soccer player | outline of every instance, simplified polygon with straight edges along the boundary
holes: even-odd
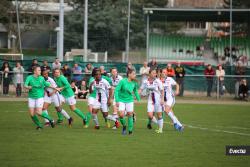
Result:
[[[117,103],[116,104],[119,109],[118,108],[119,113],[120,121],[123,127],[122,132],[123,135],[127,134],[126,133],[126,121],[124,118],[125,115],[129,116],[128,117],[128,128],[129,134],[132,134],[134,121],[133,122],[134,103],[134,99],[133,92],[136,98],[138,102],[139,100],[140,102],[140,97],[138,91],[138,85],[136,81],[136,74],[134,70],[133,69],[129,69],[127,72],[127,78],[122,79],[119,83],[115,89],[115,99]]]
[[[95,118],[93,119],[96,125],[96,129],[99,129],[99,123],[97,118],[97,114],[100,109],[101,109],[102,113],[106,123],[109,121],[107,121],[108,111],[108,106],[110,106],[111,102],[111,98],[112,92],[111,87],[108,81],[103,78],[102,77],[101,72],[100,70],[96,70],[94,77],[95,80],[91,82],[90,87],[90,93],[92,93],[94,89],[96,91],[95,104],[93,105],[92,116],[93,114]],[[108,93],[110,94],[107,94]]]
[[[160,79],[156,78],[157,74],[155,69],[152,69],[149,71],[149,75],[148,79],[143,82],[141,86],[140,91],[141,93],[141,90],[146,90],[148,93],[148,102],[147,106],[148,118],[148,123],[147,125],[148,129],[152,129],[151,122],[158,124],[159,129],[155,131],[158,133],[162,133],[163,126],[162,109],[162,108],[164,104],[164,90],[163,85]],[[154,113],[157,113],[158,120],[154,117]]]
[[[71,110],[72,111],[76,113],[83,121],[84,126],[90,120],[83,114],[84,113],[74,106],[76,105],[76,99],[75,99],[73,90],[72,90],[70,85],[67,79],[67,78],[62,75],[61,74],[60,69],[54,69],[53,73],[55,81],[58,87],[57,89],[62,95],[65,99],[65,101],[69,106]]]
[[[164,108],[165,106],[165,112],[171,119],[173,121],[174,127],[176,130],[181,131],[184,129],[183,125],[182,125],[174,114],[172,109],[175,103],[175,95],[176,94],[177,96],[179,93],[179,86],[176,82],[172,77],[166,77],[163,84],[164,88],[164,99],[165,103]],[[176,86],[176,90],[175,94],[174,94],[172,87],[172,86]]]
[[[42,125],[39,120],[37,116],[38,115],[46,119],[48,119],[50,124],[53,129],[54,127],[54,122],[52,118],[45,112],[42,111],[42,109],[44,101],[44,89],[45,87],[49,87],[53,88],[50,85],[50,83],[46,82],[44,78],[41,75],[41,69],[39,66],[35,66],[33,70],[34,74],[27,77],[25,82],[24,87],[29,90],[28,93],[28,100],[29,112],[31,117],[33,121],[36,124],[37,128],[35,129],[39,130],[42,129]]]
[[[73,121],[73,120],[63,108],[62,110],[62,105],[63,99],[62,95],[57,92],[59,91],[49,88],[45,88],[45,92],[43,108],[43,112],[46,112],[48,115],[48,107],[49,107],[51,103],[53,103],[57,112],[58,117],[57,124],[61,124],[63,121],[63,115],[68,121],[68,125],[71,126]],[[48,76],[49,72],[48,70],[44,70],[42,73],[43,76],[45,80],[51,84],[51,86],[56,88],[57,86],[55,82],[52,78]],[[47,125],[49,122],[46,118],[45,121]]]
[[[108,115],[107,119],[108,118],[110,120],[115,122],[115,126],[114,124],[113,129],[115,129],[119,128],[118,112],[118,109],[116,105],[116,101],[114,96],[114,92],[112,95],[113,101],[113,113],[112,115]],[[112,91],[113,93],[116,87],[123,78],[121,77],[123,76],[118,75],[118,73],[117,68],[111,68],[110,73],[111,71],[111,76],[110,78],[112,82]]]

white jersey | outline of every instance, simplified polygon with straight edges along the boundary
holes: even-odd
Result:
[[[57,87],[57,85],[53,78],[49,77],[48,78],[46,81],[50,83],[51,87],[55,87],[53,88]],[[44,89],[46,90],[46,91],[50,93],[51,93],[55,90],[53,89],[48,87]]]
[[[94,82],[93,86],[96,90],[96,99],[100,102],[104,102],[104,103],[106,102],[108,98],[108,94],[107,93],[108,91],[111,87],[108,81],[102,78],[99,82],[95,81]]]
[[[163,84],[166,98],[167,98],[173,97],[174,99],[174,93],[172,87],[172,86],[176,85],[176,81],[171,77],[166,77],[166,79],[165,79]]]
[[[142,90],[146,89],[147,91],[148,93],[149,91],[148,101],[155,103],[160,103],[161,97],[161,91],[163,90],[163,86],[162,82],[158,79],[157,78],[152,82],[151,83],[148,79],[146,80],[142,83],[141,88]]]
[[[123,78],[122,76],[118,75],[114,78],[111,76],[110,78],[112,81],[112,86],[115,87],[116,87]]]

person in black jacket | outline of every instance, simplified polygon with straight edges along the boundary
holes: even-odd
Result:
[[[38,64],[38,63],[37,59],[33,59],[32,62],[31,66],[26,70],[31,73],[28,74],[30,75],[33,74],[34,68],[41,65]]]
[[[179,84],[180,88],[180,92],[179,96],[183,96],[184,90],[184,83],[185,71],[184,67],[182,67],[180,62],[178,62],[177,67],[175,67],[176,82]]]
[[[246,100],[247,102],[248,98],[249,95],[248,94],[249,89],[246,79],[242,79],[241,82],[240,86],[239,87],[239,98],[242,100]]]
[[[3,83],[3,93],[4,95],[8,95],[9,91],[9,86],[11,81],[12,69],[10,66],[8,62],[4,62],[1,69],[3,76],[2,75]]]

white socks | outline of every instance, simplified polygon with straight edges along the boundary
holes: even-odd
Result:
[[[61,113],[66,119],[70,119],[70,117],[67,112],[63,109],[62,108]]]
[[[170,117],[174,124],[178,124],[179,126],[183,126],[182,125],[177,118],[173,113],[171,110],[169,113],[168,111],[168,116]]]
[[[92,117],[94,122],[96,126],[99,126],[99,122],[98,119],[97,114],[92,114]]]
[[[159,118],[161,119],[158,119],[158,124],[159,130],[162,130],[163,128],[163,118]]]
[[[157,120],[155,117],[154,115],[151,121],[156,124],[157,124],[158,121]]]

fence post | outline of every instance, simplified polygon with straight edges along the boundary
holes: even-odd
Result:
[[[2,71],[0,72],[1,76],[1,86],[2,96],[3,94],[3,72]]]
[[[219,85],[219,77],[215,77],[217,78],[217,89],[216,93],[217,101],[219,98],[219,88],[220,90]]]

